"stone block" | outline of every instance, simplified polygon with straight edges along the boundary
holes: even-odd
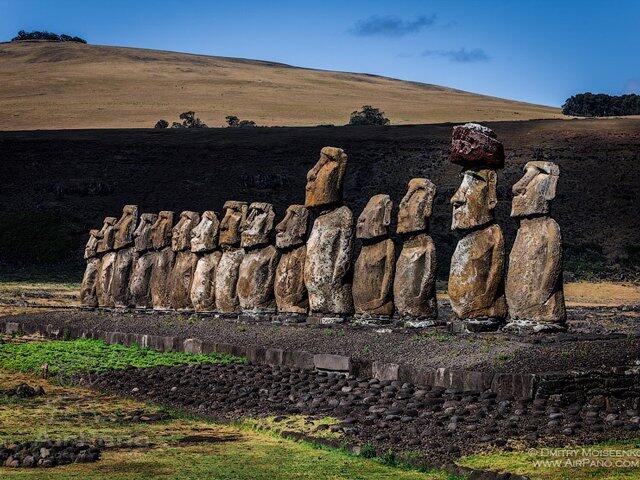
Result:
[[[314,365],[316,369],[321,370],[348,372],[351,370],[351,357],[341,355],[327,354],[314,354]]]

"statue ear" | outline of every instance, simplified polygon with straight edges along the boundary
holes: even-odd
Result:
[[[492,210],[496,207],[497,203],[497,172],[490,170],[487,176],[488,194],[488,204],[490,209]]]
[[[543,192],[545,201],[550,201],[554,199],[556,195],[557,184],[559,176],[551,174],[552,175],[548,175],[545,187],[545,191]]]
[[[393,203],[389,198],[385,203],[384,209],[383,224],[385,226],[389,226],[391,222],[391,218]]]

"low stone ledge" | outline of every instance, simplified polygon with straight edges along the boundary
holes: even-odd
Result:
[[[314,354],[313,360],[315,369],[320,370],[340,372],[351,373],[351,357],[341,355],[327,354]]]

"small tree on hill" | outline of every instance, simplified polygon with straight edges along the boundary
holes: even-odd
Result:
[[[239,123],[239,119],[237,116],[233,115],[228,115],[230,116],[226,116],[225,120],[226,120],[228,127],[237,127]]]
[[[253,121],[249,120],[242,120],[238,123],[238,127],[244,128],[251,127],[255,127],[256,125],[257,124]]]
[[[194,111],[187,111],[189,112],[184,112],[179,115],[179,119],[183,120],[182,125],[186,128],[207,128],[207,125],[203,122],[196,116]]]
[[[163,119],[161,119],[155,124],[154,128],[157,129],[164,129],[168,128],[169,125],[167,121]]]
[[[361,111],[353,111],[350,116],[349,125],[387,125],[391,122],[388,118],[384,117],[384,113],[377,108],[373,107],[370,105],[364,105]]]

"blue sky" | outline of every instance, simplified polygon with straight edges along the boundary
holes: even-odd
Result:
[[[450,1],[253,1],[229,2],[188,0],[178,1],[0,0],[0,39],[8,40],[19,30],[44,30],[81,36],[96,44],[130,46],[277,61],[299,66],[377,74],[446,86],[508,98],[559,106],[571,94],[587,91],[615,94],[640,92],[640,0],[580,1],[576,0]]]

